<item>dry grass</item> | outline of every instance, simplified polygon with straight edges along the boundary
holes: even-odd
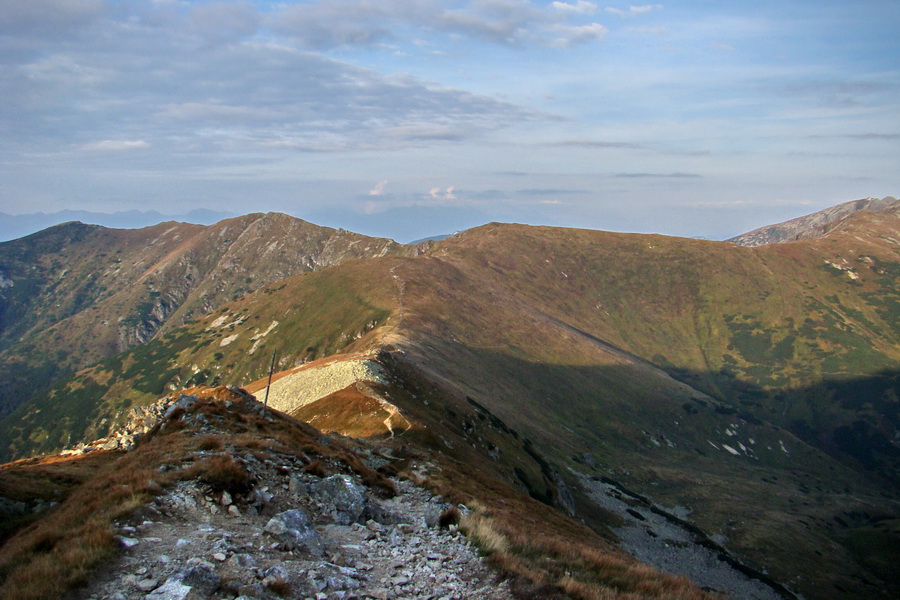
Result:
[[[97,452],[81,457],[34,459],[0,467],[0,492],[15,500],[60,499],[62,504],[11,536],[0,549],[0,600],[46,600],[62,597],[87,580],[94,569],[118,553],[115,524],[146,505],[148,501],[176,480],[197,479],[216,490],[240,494],[252,485],[250,473],[230,455],[243,452],[257,453],[269,460],[273,453],[286,452],[302,457],[309,467],[324,476],[332,472],[352,470],[371,483],[389,489],[391,483],[344,448],[337,437],[324,443],[319,431],[271,410],[262,415],[256,403],[239,401],[246,398],[223,387],[206,392],[196,389],[203,398],[187,409],[177,408],[165,423],[153,429],[131,452]],[[201,412],[206,423],[213,416],[227,431],[220,435],[196,435],[192,417]],[[184,468],[169,469],[164,475],[157,470],[162,465],[180,467],[199,451],[214,453]],[[269,588],[273,593],[290,595],[289,586],[274,582]],[[222,400],[234,402],[229,410]]]
[[[185,410],[175,410],[165,427],[156,427],[131,453],[99,452],[77,457],[49,457],[4,465],[0,471],[0,482],[5,492],[18,499],[41,497],[49,493],[63,502],[10,537],[0,549],[0,600],[47,600],[61,597],[86,581],[96,566],[112,558],[118,550],[114,524],[146,505],[149,500],[175,479],[172,475],[158,473],[157,468],[161,465],[181,461],[197,447],[198,441],[185,430]],[[215,457],[193,466],[197,475],[233,488],[247,480],[248,474],[228,457],[223,460]],[[200,446],[210,445],[212,440],[200,438]],[[204,410],[205,406],[199,403],[191,410]]]
[[[289,581],[279,578],[272,581],[270,581],[265,584],[266,589],[272,593],[282,598],[288,598],[292,592],[292,587]]]
[[[227,491],[233,494],[239,494],[247,491],[252,483],[252,478],[245,468],[227,454],[220,454],[202,460],[181,472],[178,477],[183,480],[191,480],[196,479],[208,485],[216,492]]]
[[[319,477],[327,477],[327,472],[324,466],[320,460],[315,460],[306,465],[301,469],[305,472]]]
[[[514,589],[518,598],[568,597],[578,600],[645,600],[654,599],[677,600],[710,600],[717,597],[701,590],[684,577],[666,574],[639,562],[612,546],[587,527],[505,485],[495,478],[469,466],[445,458],[424,483],[434,491],[455,504],[464,504],[472,511],[460,518],[460,529],[478,545],[498,571],[518,582]]]
[[[509,544],[505,536],[496,529],[491,518],[477,512],[473,512],[462,517],[460,524],[460,530],[468,537],[474,540],[480,549],[489,556],[496,553],[502,553],[507,554],[509,551]]]
[[[224,442],[221,436],[204,436],[199,441],[197,445],[198,450],[206,451],[219,450],[224,449]]]
[[[60,596],[66,591],[84,582],[95,566],[116,553],[117,543],[113,533],[113,522],[145,504],[155,494],[161,491],[156,471],[141,464],[140,457],[125,455],[111,460],[103,472],[76,488],[62,504],[38,521],[13,536],[0,550],[0,600],[44,600]]]
[[[456,506],[452,506],[445,510],[440,514],[438,522],[439,527],[446,529],[452,525],[459,524],[461,517],[460,511],[458,510]]]

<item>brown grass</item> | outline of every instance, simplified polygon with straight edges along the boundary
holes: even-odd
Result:
[[[496,529],[491,518],[477,512],[473,512],[462,517],[460,524],[460,530],[468,537],[474,540],[480,549],[489,556],[496,553],[508,554],[509,550],[509,544],[505,536]]]
[[[206,451],[219,450],[224,449],[224,442],[221,436],[204,436],[199,441],[197,445],[198,450]]]
[[[288,598],[292,592],[292,587],[289,581],[282,578],[280,578],[267,582],[265,586],[272,593],[282,598]]]
[[[319,477],[327,477],[327,472],[324,466],[320,460],[315,460],[306,465],[301,469],[305,472]]]
[[[472,512],[461,517],[460,530],[473,540],[500,573],[517,581],[517,597],[567,597],[579,600],[645,600],[654,599],[677,600],[710,600],[717,597],[701,590],[684,577],[669,575],[637,561],[614,547],[585,526],[468,465],[443,457],[438,469],[433,469],[424,484],[454,504],[465,504]]]
[[[461,514],[456,506],[452,506],[445,510],[440,514],[438,522],[439,527],[446,529],[455,524],[459,524],[461,518]]]
[[[14,535],[0,550],[0,600],[44,600],[60,596],[68,590],[84,582],[97,564],[108,559],[116,552],[117,544],[113,532],[113,522],[131,513],[135,508],[145,505],[148,500],[162,489],[158,482],[160,476],[153,468],[147,468],[137,456],[106,453],[110,460],[102,469],[100,474],[77,487],[63,503],[40,520]]]
[[[225,454],[221,454],[201,460],[179,474],[179,478],[183,480],[196,479],[208,485],[216,492],[227,491],[233,494],[246,492],[252,484],[252,479],[247,470],[230,456]]]
[[[99,452],[77,457],[52,457],[22,461],[0,467],[0,493],[15,500],[60,499],[60,505],[10,537],[0,549],[0,600],[48,600],[62,597],[87,580],[93,570],[119,552],[115,532],[116,523],[130,516],[174,481],[196,478],[215,489],[239,494],[251,485],[251,475],[230,454],[250,451],[270,460],[272,453],[283,452],[301,456],[308,467],[325,475],[337,470],[352,470],[368,481],[389,489],[392,483],[347,451],[339,437],[324,442],[318,430],[271,410],[262,416],[256,403],[244,402],[227,388],[215,388],[188,409],[177,409],[169,420],[146,435],[131,453]],[[196,435],[191,417],[197,413],[225,416],[219,422],[227,428],[224,435]],[[228,451],[203,458],[185,468],[158,472],[160,465],[181,466],[200,450],[209,452]],[[275,581],[269,591],[290,595],[290,588]],[[234,402],[228,410],[222,400]]]

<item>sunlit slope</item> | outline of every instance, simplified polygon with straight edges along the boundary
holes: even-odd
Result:
[[[689,507],[692,519],[711,533],[722,535],[747,558],[785,579],[800,575],[804,593],[824,597],[838,589],[861,598],[877,592],[879,584],[859,585],[861,547],[845,541],[859,538],[861,524],[882,523],[877,539],[896,539],[888,524],[898,516],[896,502],[882,497],[894,485],[873,483],[897,477],[894,446],[882,443],[896,428],[890,402],[896,391],[897,324],[889,312],[897,280],[884,274],[896,267],[896,246],[884,229],[865,221],[825,239],[754,251],[726,244],[660,237],[500,225],[481,227],[434,247],[428,260],[406,261],[393,272],[402,281],[405,340],[398,345],[421,371],[476,401],[536,443],[535,447],[560,464],[585,471],[585,452],[600,464],[600,472],[637,487],[666,505]],[[861,262],[853,271],[830,265],[848,256]],[[805,417],[820,428],[812,435],[796,422]],[[848,443],[843,433],[861,428],[868,434]],[[809,444],[777,424],[794,426]],[[852,392],[856,405],[840,394]],[[860,236],[860,227],[878,236]]]
[[[250,382],[267,374],[275,350],[281,369],[347,349],[362,348],[378,339],[396,304],[396,291],[391,282],[388,259],[370,261],[351,261],[340,269],[331,269],[295,276],[237,300],[207,316],[131,350],[99,362],[20,407],[0,425],[0,439],[5,440],[4,456],[20,456],[56,449],[75,442],[103,436],[129,406],[151,402],[169,390],[201,383]]]
[[[557,331],[554,336],[605,344],[662,368],[675,377],[739,410],[788,428],[829,452],[884,476],[897,477],[897,456],[889,441],[900,427],[895,400],[900,353],[900,258],[896,239],[898,218],[860,213],[824,238],[752,249],[721,243],[665,237],[490,224],[434,247],[432,260],[442,263],[447,290],[429,295],[413,291],[407,294],[407,325],[445,340],[447,330],[470,347],[487,348],[549,364],[581,364],[581,354],[558,343],[552,348],[534,343],[540,330]],[[848,436],[846,428],[865,431],[866,436]],[[446,298],[453,297],[458,308],[449,310]],[[484,305],[473,306],[477,297],[484,298]],[[855,437],[870,437],[869,445]]]
[[[767,226],[742,234],[728,240],[730,242],[745,246],[757,246],[809,238],[817,238],[827,234],[835,225],[859,211],[865,211],[871,214],[882,213],[896,217],[900,215],[900,201],[893,197],[877,198],[870,197],[833,206],[820,211],[781,223]]]
[[[43,389],[54,380],[99,360],[141,344],[246,293],[297,273],[317,270],[348,259],[410,252],[395,242],[317,226],[281,213],[247,215],[206,227],[180,223],[166,223],[138,230],[117,230],[75,223],[58,226],[22,239],[0,244],[0,373],[5,383],[0,393],[0,416]]]

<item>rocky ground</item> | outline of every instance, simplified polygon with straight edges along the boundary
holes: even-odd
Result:
[[[679,525],[676,520],[664,518],[662,509],[653,510],[643,502],[629,496],[613,485],[586,477],[581,477],[583,484],[597,504],[619,516],[623,521],[623,525],[613,530],[621,542],[622,547],[639,560],[666,572],[685,575],[699,585],[707,589],[726,593],[728,597],[750,600],[779,600],[786,596],[766,583],[739,571],[722,557],[722,551],[716,551],[699,543],[692,532]]]
[[[398,493],[390,498],[366,485],[356,473],[314,474],[300,457],[289,454],[249,452],[232,458],[251,475],[253,486],[239,493],[220,492],[197,480],[182,481],[153,500],[148,507],[118,529],[123,552],[72,599],[77,600],[169,600],[380,599],[472,599],[505,600],[512,597],[507,583],[500,581],[469,541],[440,515],[451,506],[407,480],[392,478]],[[390,459],[389,449],[363,454],[370,466]],[[222,455],[221,451],[209,451],[209,456]]]
[[[269,406],[289,414],[303,406],[360,381],[379,383],[386,383],[382,367],[374,360],[335,360],[320,366],[314,366],[298,369],[272,382],[268,402]],[[255,392],[258,398],[265,398],[265,387]]]

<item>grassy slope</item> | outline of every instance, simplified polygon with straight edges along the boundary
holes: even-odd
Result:
[[[394,242],[316,226],[283,214],[249,214],[208,227],[170,222],[138,230],[115,230],[79,224],[59,226],[22,239],[0,244],[0,270],[13,284],[0,290],[0,375],[6,384],[0,391],[0,416],[32,396],[43,392],[51,382],[102,359],[138,345],[246,293],[296,273],[310,271],[347,259],[409,252]]]
[[[853,580],[858,571],[852,552],[840,544],[860,520],[896,515],[896,503],[882,501],[879,488],[782,429],[756,423],[754,415],[775,419],[782,410],[780,393],[827,425],[857,420],[859,412],[838,403],[801,404],[800,399],[818,395],[826,375],[871,375],[897,364],[896,325],[877,303],[890,296],[894,282],[872,269],[855,282],[845,273],[823,267],[820,243],[837,256],[848,253],[847,241],[829,240],[753,251],[724,244],[648,236],[620,235],[509,226],[488,226],[436,247],[431,260],[407,263],[395,273],[406,280],[404,325],[413,341],[401,346],[420,368],[480,402],[530,438],[558,464],[572,463],[572,457],[588,450],[615,476],[667,505],[689,506],[693,519],[709,531],[729,536],[731,546],[783,577],[801,574],[800,589],[821,597],[843,587],[866,597],[874,590]],[[721,404],[676,384],[631,355],[639,355],[718,397]],[[889,268],[893,251],[860,241],[862,252],[875,257],[880,271]],[[754,457],[731,457],[721,446],[739,441],[754,449]],[[791,358],[779,358],[770,349],[795,334]],[[855,307],[874,327],[862,334],[857,313],[839,312],[839,305]],[[833,362],[842,373],[832,373],[822,353],[842,358]],[[814,321],[809,331],[790,325],[797,322]],[[599,338],[625,350],[624,354],[609,350]],[[734,439],[725,432],[733,423],[741,433]],[[849,464],[857,466],[852,456],[838,452]],[[721,372],[733,356],[733,372]],[[877,419],[891,418],[870,409]],[[745,327],[728,326],[737,318]]]
[[[130,452],[99,452],[75,458],[52,457],[0,465],[0,490],[4,495],[28,502],[51,487],[61,504],[57,510],[47,512],[0,545],[0,598],[7,600],[47,600],[66,596],[118,553],[113,535],[116,523],[139,514],[145,502],[179,480],[198,479],[217,489],[228,489],[239,503],[247,492],[247,473],[228,457],[251,454],[261,461],[283,464],[285,456],[294,456],[323,476],[336,472],[356,472],[374,492],[391,496],[396,487],[384,475],[398,475],[425,484],[454,504],[464,503],[475,511],[460,521],[461,528],[488,553],[495,566],[514,578],[511,586],[517,598],[546,598],[551,600],[650,599],[712,600],[718,597],[698,589],[686,579],[661,573],[627,556],[580,523],[566,517],[498,480],[492,469],[476,468],[452,458],[424,453],[408,445],[412,438],[422,442],[421,429],[410,438],[367,443],[333,436],[324,437],[309,426],[274,411],[262,417],[256,407],[227,388],[187,389],[205,399],[152,431]],[[400,394],[413,390],[437,400],[434,390],[419,389],[412,373]],[[383,463],[376,472],[366,464],[368,457]],[[209,422],[215,422],[216,435],[209,434]],[[543,535],[532,535],[538,527]],[[220,400],[232,400],[229,407]]]
[[[893,540],[887,517],[896,516],[895,487],[876,485],[858,474],[867,465],[835,441],[835,430],[865,418],[874,432],[894,423],[882,400],[890,397],[890,381],[871,377],[897,366],[896,242],[890,240],[893,224],[865,218],[843,224],[828,238],[757,249],[693,240],[492,224],[434,246],[429,257],[356,262],[271,286],[164,338],[84,372],[19,415],[18,427],[0,431],[21,452],[60,444],[70,430],[102,433],[104,416],[128,403],[145,402],[176,381],[249,381],[264,375],[273,345],[279,346],[282,368],[341,350],[393,343],[405,353],[404,364],[438,388],[450,390],[426,406],[416,395],[390,399],[427,426],[434,448],[443,447],[442,430],[466,440],[478,457],[499,448],[503,477],[547,501],[556,501],[551,472],[567,477],[567,467],[613,477],[664,504],[692,508],[691,519],[709,532],[727,535],[729,547],[812,597],[877,595],[881,584],[859,581],[860,576],[875,580],[880,558],[866,555],[873,527],[879,540]],[[840,398],[870,385],[870,405],[856,406]],[[759,418],[790,426],[819,447],[814,447]],[[38,410],[71,419],[52,430]],[[280,322],[250,355],[253,336],[266,331],[275,319]],[[740,442],[753,451],[734,457],[723,448]],[[478,422],[491,422],[489,414],[505,425],[478,433]],[[578,461],[587,451],[601,464],[597,471]],[[797,419],[808,419],[818,438],[795,426]],[[891,456],[875,452],[872,467],[882,468]],[[841,457],[845,464],[835,463],[822,449]],[[852,266],[860,279],[851,279],[845,267]],[[82,409],[67,408],[80,397]]]
[[[884,445],[900,426],[894,398],[900,361],[900,293],[897,275],[900,262],[897,247],[877,235],[890,230],[890,219],[873,229],[870,221],[881,222],[881,215],[863,215],[840,236],[750,250],[726,244],[655,236],[632,236],[568,230],[563,238],[551,230],[493,225],[441,247],[435,254],[465,274],[453,275],[473,282],[469,297],[481,290],[525,304],[538,321],[560,322],[667,369],[672,375],[738,408],[790,429],[823,449],[867,467],[900,481],[896,454]],[[861,420],[873,444],[867,448],[841,447],[835,440],[835,430]],[[511,342],[542,361],[555,362],[528,345],[528,332],[507,324],[502,329]],[[490,340],[479,339],[478,327],[459,322],[478,346],[490,345]],[[858,279],[825,263],[826,259],[843,267],[844,259]],[[849,399],[856,390],[865,395],[870,406]]]
[[[268,371],[273,349],[278,352],[279,364],[283,369],[348,348],[362,347],[387,320],[395,301],[394,288],[380,284],[390,280],[388,259],[369,262],[352,261],[340,270],[330,269],[289,278],[231,303],[220,310],[128,352],[101,361],[19,408],[0,424],[0,438],[7,441],[3,456],[19,456],[50,451],[79,441],[103,436],[126,407],[152,402],[168,390],[201,383],[253,381]]]

